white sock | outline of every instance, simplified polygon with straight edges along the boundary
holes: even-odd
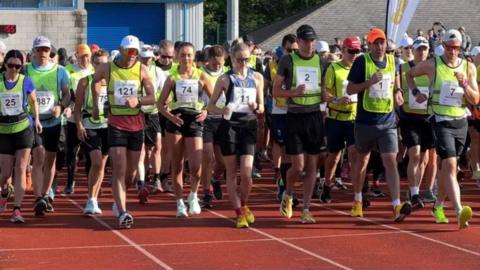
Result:
[[[197,193],[195,192],[190,192],[189,197],[189,199],[192,199],[197,198]]]
[[[419,186],[410,186],[410,196],[419,195]]]
[[[362,194],[360,191],[359,193],[355,193],[354,196],[354,200],[360,202],[362,202]]]
[[[177,199],[177,206],[182,205],[184,206],[184,203],[183,199]]]
[[[394,209],[395,209],[397,205],[400,205],[401,201],[400,203],[400,199],[396,199],[392,200],[392,205]]]

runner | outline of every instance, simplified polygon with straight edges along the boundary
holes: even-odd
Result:
[[[288,98],[287,105],[286,128],[286,154],[290,156],[292,164],[287,173],[287,186],[282,198],[280,210],[281,215],[288,218],[292,218],[293,189],[296,182],[302,178],[302,173],[306,172],[303,178],[303,210],[301,216],[301,223],[312,223],[316,222],[309,210],[318,167],[318,162],[324,141],[324,131],[322,117],[320,110],[321,96],[321,80],[320,57],[315,52],[315,43],[317,36],[313,28],[308,25],[303,25],[298,28],[296,33],[299,50],[281,58],[273,86],[273,98]]]
[[[148,68],[138,61],[140,46],[138,38],[130,34],[122,39],[120,46],[120,55],[112,62],[99,65],[96,70],[93,82],[92,97],[92,116],[95,121],[100,120],[99,100],[103,83],[108,82],[107,91],[110,108],[108,119],[108,142],[112,168],[112,189],[115,203],[112,208],[114,215],[119,218],[119,228],[130,228],[133,224],[133,218],[126,210],[126,196],[127,188],[135,179],[141,150],[144,138],[144,118],[139,106],[154,104],[154,89],[149,77]]]
[[[42,133],[42,127],[39,118],[37,100],[36,102],[35,88],[31,79],[20,74],[23,64],[23,56],[21,52],[17,50],[10,50],[5,56],[3,66],[6,71],[0,75],[0,167],[0,188],[1,192],[0,199],[0,213],[5,211],[11,190],[5,186],[7,180],[14,175],[15,195],[15,199],[12,216],[10,221],[14,223],[24,223],[24,219],[21,214],[21,209],[26,187],[26,172],[29,160],[34,134],[33,127],[37,133]],[[34,121],[32,126],[27,109],[27,97],[33,109]]]
[[[472,172],[472,179],[476,180],[478,186],[480,187],[480,111],[478,106],[471,106],[472,115],[471,126],[469,123],[469,134],[471,139],[470,152],[470,165]],[[473,59],[473,63],[477,68],[477,84],[479,83],[480,77],[480,46],[476,46],[478,47],[474,47],[470,53],[470,55]]]
[[[172,156],[171,161],[172,178],[174,179],[174,189],[177,205],[176,217],[186,217],[190,215],[201,214],[201,209],[197,195],[198,187],[200,182],[202,155],[203,148],[202,143],[202,138],[203,122],[207,116],[205,105],[202,100],[202,95],[206,95],[211,96],[212,90],[212,86],[206,75],[199,69],[195,68],[193,64],[194,62],[195,50],[193,44],[185,42],[179,46],[177,55],[179,64],[177,68],[173,70],[164,85],[158,105],[161,113],[169,120],[166,124],[166,138],[167,142],[170,146]],[[187,215],[187,208],[184,203],[183,198],[183,163],[184,159],[188,161],[191,183],[191,190],[188,198],[189,210]],[[173,99],[170,110],[167,105],[167,100],[171,92],[173,95]]]
[[[475,65],[459,57],[461,50],[462,39],[461,34],[456,30],[452,29],[446,32],[443,40],[444,54],[418,64],[407,73],[407,82],[417,102],[421,103],[428,99],[427,95],[421,92],[413,78],[426,74],[432,83],[430,91],[431,97],[429,104],[433,114],[433,124],[436,140],[436,150],[441,160],[438,174],[439,186],[438,196],[432,211],[437,223],[448,223],[443,207],[444,201],[447,196],[452,203],[455,211],[460,229],[468,227],[468,221],[473,217],[472,209],[468,206],[462,206],[459,186],[456,178],[457,174],[457,158],[462,152],[465,145],[468,127],[466,116],[466,106],[467,102],[473,105],[479,104],[479,97]]]
[[[412,211],[410,202],[400,203],[400,181],[397,166],[398,141],[394,110],[394,95],[399,96],[399,92],[394,93],[395,65],[394,55],[386,54],[387,44],[385,34],[380,28],[372,28],[367,36],[368,46],[370,51],[358,57],[354,62],[348,76],[347,95],[358,94],[357,113],[355,120],[355,144],[358,154],[352,172],[354,188],[354,204],[350,214],[355,217],[363,217],[362,202],[362,189],[366,174],[366,169],[372,149],[377,145],[380,153],[391,197],[395,222],[401,222]]]
[[[264,112],[263,99],[263,78],[261,74],[252,70],[248,66],[248,62],[250,58],[250,51],[248,45],[244,43],[238,43],[232,48],[231,55],[233,69],[220,77],[217,81],[214,94],[209,101],[208,108],[211,113],[216,114],[223,114],[224,118],[221,123],[218,131],[219,135],[221,151],[223,155],[226,168],[227,189],[237,217],[236,228],[246,228],[255,221],[255,217],[248,207],[248,199],[252,184],[252,170],[257,138],[257,119],[256,114],[261,114]],[[226,98],[226,106],[222,108],[218,107],[217,103],[223,93]],[[237,156],[239,156],[240,164],[240,185],[237,184]]]

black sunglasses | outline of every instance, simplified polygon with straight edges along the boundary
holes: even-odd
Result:
[[[164,59],[173,59],[173,56],[163,55],[161,55],[161,58]]]
[[[9,68],[13,69],[14,68],[18,70],[22,68],[22,65],[18,64],[7,63],[9,64],[5,65]]]
[[[354,54],[359,54],[360,52],[360,50],[354,49],[348,49],[347,51],[348,53],[353,55]]]

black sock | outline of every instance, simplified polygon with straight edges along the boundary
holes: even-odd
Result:
[[[283,180],[284,185],[286,186],[287,180],[287,172],[290,167],[291,167],[291,163],[281,163],[280,168],[280,173]]]

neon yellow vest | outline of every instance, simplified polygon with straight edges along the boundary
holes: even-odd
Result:
[[[278,65],[277,61],[274,59],[272,59],[269,64],[268,67],[269,65],[270,78],[272,82],[272,86],[273,88],[273,83],[275,79],[277,73]],[[274,97],[275,103],[275,105],[279,108],[286,108],[287,106],[287,98],[280,97],[276,97],[275,99]]]
[[[249,57],[248,66],[248,67],[254,70],[256,69],[256,62],[257,58],[255,54],[254,56],[253,54]]]
[[[291,54],[293,67],[292,84],[292,89],[297,88],[297,72],[299,69],[306,68],[314,69],[316,71],[317,77],[316,79],[318,83],[313,89],[307,90],[303,96],[290,98],[293,103],[299,105],[313,105],[321,103],[321,91],[320,87],[321,83],[321,72],[319,55],[315,54],[311,59],[307,60],[302,59],[296,52]],[[305,80],[313,80],[316,78],[310,78],[306,77]]]
[[[194,111],[198,111],[198,112],[202,110],[204,106],[204,103],[199,96],[196,102],[181,102],[177,100],[177,91],[181,91],[181,89],[176,89],[178,88],[177,86],[178,82],[185,80],[183,78],[182,80],[180,73],[178,72],[178,68],[173,70],[172,69],[171,75],[172,79],[175,83],[175,87],[174,90],[175,92],[173,100],[171,107],[172,110],[183,108],[184,109],[193,109]],[[201,69],[193,68],[192,76],[189,80],[196,80],[198,86],[198,80],[199,80],[202,73]],[[198,88],[198,95],[200,96],[201,90],[199,85]]]
[[[105,124],[107,122],[107,118],[106,118],[104,113],[103,106],[99,108],[99,118],[100,119],[96,120],[91,116],[93,111],[93,103],[92,90],[91,86],[93,79],[93,75],[89,75],[86,77],[87,81],[87,87],[85,90],[84,103],[83,107],[83,111],[86,112],[84,119],[88,121],[93,125],[97,125],[96,126]],[[101,103],[103,103],[107,100],[102,100],[102,99],[107,97],[98,96],[100,104]],[[85,127],[89,129],[89,125]]]
[[[444,105],[441,104],[441,95],[442,85],[447,82],[451,82],[449,93],[452,96],[459,92],[457,90],[463,91],[463,89],[458,86],[458,81],[454,74],[455,71],[459,71],[467,74],[468,65],[467,61],[462,60],[460,64],[456,67],[452,68],[446,65],[441,57],[435,57],[435,65],[436,71],[435,80],[433,84],[433,92],[431,102],[431,108],[434,114],[442,116],[446,116],[454,118],[461,117],[465,115],[465,111],[466,103],[463,94],[461,96],[461,104],[458,105],[460,106]]]
[[[401,87],[402,85],[404,103],[402,107],[403,107],[404,111],[412,114],[427,115],[429,114],[428,109],[429,108],[423,109],[417,109],[411,108],[409,104],[409,100],[411,93],[411,92],[408,87],[408,85],[406,79],[406,75],[410,69],[410,66],[408,62],[407,63],[403,63],[401,66]],[[418,88],[419,87],[427,87],[427,89],[430,85],[429,77],[425,75],[421,75],[423,76],[415,77],[415,82]]]
[[[118,95],[137,96],[142,96],[143,89],[141,81],[141,63],[137,61],[132,67],[128,68],[122,68],[118,66],[113,62],[110,62],[110,77],[108,85],[108,99],[110,106],[110,112],[114,115],[136,115],[140,112],[140,108],[130,108],[122,102],[122,98]],[[137,93],[133,92],[137,91]]]
[[[156,66],[155,64],[151,64],[148,68],[149,76],[151,80],[151,82],[154,88],[155,103],[153,105],[141,106],[141,110],[145,113],[147,114],[158,113],[157,102],[159,99],[161,92],[162,89],[157,89],[157,79],[158,81],[156,70]],[[146,94],[145,90],[143,94]]]
[[[333,89],[329,89],[330,91],[334,91],[330,93],[337,98],[343,97],[345,93],[343,89],[344,81],[347,80],[350,69],[343,66],[339,63],[333,63],[328,67],[332,72],[327,71],[327,75],[331,75],[334,83]],[[349,104],[342,104],[328,103],[327,106],[329,108],[327,117],[338,120],[343,121],[353,121],[356,116],[356,110],[357,106],[356,102],[353,102]]]
[[[89,75],[89,73],[92,74],[94,73],[94,67],[91,65],[87,68],[88,72],[86,72],[82,70],[78,70],[73,64],[70,64],[66,66],[65,67],[70,76],[70,80],[69,85],[71,90],[72,89],[75,93],[79,80]]]
[[[13,89],[7,90],[5,85],[4,76],[0,74],[0,134],[12,134],[20,132],[28,128],[30,124],[27,113],[23,107],[23,103],[25,98],[23,89],[24,79],[24,75],[20,74],[18,79]],[[10,106],[18,106],[18,105],[22,106],[22,110],[15,114],[11,111],[12,107]]]
[[[47,71],[41,71],[34,68],[32,63],[27,64],[27,74],[32,80],[36,88],[37,98],[37,103],[43,102],[39,96],[39,92],[45,91],[49,92],[53,95],[54,101],[54,105],[58,105],[60,100],[60,92],[58,84],[58,72],[59,68],[57,64],[51,69]],[[45,113],[43,114],[39,114],[40,120],[45,120],[53,117],[52,116],[51,113]]]
[[[365,56],[365,79],[368,81],[377,70],[381,72],[385,79],[385,76],[390,76],[390,86],[382,86],[384,87],[388,87],[387,92],[388,97],[371,97],[371,89],[365,89],[363,96],[363,102],[362,100],[363,107],[366,111],[374,113],[389,113],[393,111],[393,107],[394,101],[393,97],[395,74],[395,63],[394,56],[389,54],[385,54],[386,60],[386,66],[382,69],[377,67],[373,61],[369,52],[363,56]],[[376,84],[378,84],[381,88],[383,83],[389,83],[384,80]]]

